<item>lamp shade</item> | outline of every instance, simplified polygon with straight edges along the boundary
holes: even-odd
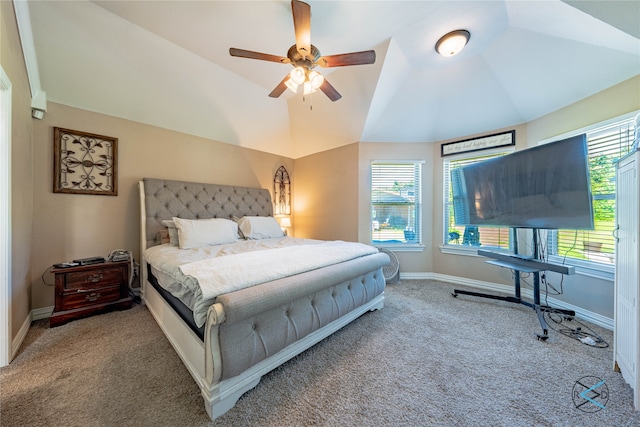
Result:
[[[280,219],[280,223],[281,227],[291,227],[291,222],[289,217],[284,217]]]

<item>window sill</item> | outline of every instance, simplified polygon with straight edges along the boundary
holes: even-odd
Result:
[[[476,252],[480,249],[483,249],[483,247],[477,246],[447,245],[443,245],[439,247],[441,253],[448,254],[467,256],[478,256]],[[484,249],[490,249],[485,247]]]
[[[547,262],[563,265],[574,266],[576,274],[613,282],[615,267],[612,265],[608,265],[600,263],[576,260],[575,259],[565,260],[561,257],[554,256],[550,256]],[[466,247],[450,245],[443,245],[439,247],[441,253],[464,256],[479,256],[477,253],[478,249],[487,249],[491,250],[490,248],[474,247]],[[504,253],[509,253],[505,251]]]
[[[403,243],[393,244],[369,243],[377,248],[381,248],[397,252],[423,252],[426,246],[419,244],[401,244]]]
[[[575,267],[576,274],[578,274],[591,277],[613,282],[614,280],[615,266],[600,263],[570,259],[566,259],[556,256],[549,256],[549,262],[567,265]]]

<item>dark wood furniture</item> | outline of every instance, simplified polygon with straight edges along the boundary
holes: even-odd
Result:
[[[54,310],[50,318],[50,326],[54,327],[76,319],[115,309],[129,309],[132,304],[132,298],[129,293],[129,260],[120,262],[106,262],[95,264],[62,268],[53,268],[52,272],[55,276],[55,303]]]

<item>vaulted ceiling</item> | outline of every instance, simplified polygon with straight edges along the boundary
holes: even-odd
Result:
[[[321,91],[305,97],[288,91],[276,100],[267,96],[291,69],[290,65],[229,56],[229,47],[233,47],[284,56],[295,40],[290,1],[48,1],[29,1],[29,12],[40,81],[47,100],[245,147],[296,158],[359,141],[370,142],[429,142],[481,133],[530,121],[640,74],[640,9],[637,1],[369,1],[311,1],[311,42],[325,55],[375,49],[376,64],[320,69],[343,98],[332,103]],[[467,47],[457,56],[445,58],[435,52],[434,45],[445,32],[464,28],[472,34]]]

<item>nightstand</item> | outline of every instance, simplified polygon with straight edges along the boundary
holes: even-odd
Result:
[[[54,310],[50,318],[50,326],[54,327],[76,319],[115,309],[129,309],[132,305],[132,298],[129,293],[129,260],[120,262],[110,262],[63,268],[54,268],[50,271],[55,275],[55,303]]]

